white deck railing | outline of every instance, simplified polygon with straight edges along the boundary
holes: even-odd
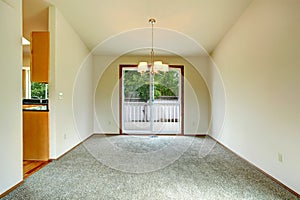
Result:
[[[152,107],[153,122],[161,122],[178,123],[180,119],[180,103],[176,101],[166,102],[168,101],[164,101],[162,102],[155,102]],[[151,109],[150,103],[138,102],[124,102],[123,105],[123,118],[124,122],[149,122],[151,119],[150,109]]]

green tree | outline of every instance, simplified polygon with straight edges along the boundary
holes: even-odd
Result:
[[[155,88],[154,89],[160,92],[160,96],[177,96],[172,90],[164,85],[160,84],[155,84]]]
[[[34,98],[39,98],[44,99],[46,98],[45,93],[46,95],[46,85],[45,83],[33,82],[31,84],[31,97]]]
[[[180,75],[179,71],[171,70],[167,72],[166,73],[162,72],[155,74],[154,80],[155,78],[155,84],[159,84],[165,87],[161,87],[162,96],[178,96],[179,85]]]
[[[136,90],[138,93],[140,98],[146,102],[147,101],[150,99],[150,84],[145,84],[143,85]],[[154,99],[156,99],[160,97],[161,95],[161,91],[157,88],[159,87],[154,86]]]
[[[125,98],[140,98],[145,101],[148,101],[150,97],[150,75],[149,71],[141,75],[138,71],[128,70],[124,72],[123,81],[124,79],[123,85],[124,83],[124,92]],[[179,84],[180,76],[179,72],[174,70],[173,72],[172,70],[165,73],[162,72],[154,74],[154,81],[155,79],[154,87],[154,98],[157,99],[161,96],[178,96]]]
[[[124,84],[124,92],[125,98],[139,97],[139,93],[137,90],[138,88],[143,86],[145,84],[149,84],[150,76],[149,72],[147,72],[142,75],[138,72],[136,71],[128,70],[127,72],[126,70],[123,76]],[[146,92],[145,90],[144,92]],[[149,90],[148,91],[149,93]]]

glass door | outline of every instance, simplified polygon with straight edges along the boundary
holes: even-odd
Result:
[[[120,106],[120,115],[121,133],[132,134],[181,134],[182,132],[183,121],[182,116],[183,111],[182,86],[182,68],[178,67],[170,67],[169,72],[161,72],[152,74],[148,71],[142,74],[137,71],[137,67],[121,67],[121,83],[120,87],[122,96]]]
[[[150,91],[149,87],[150,83],[150,75],[149,70],[142,75],[138,72],[136,67],[123,67],[122,70],[122,129],[123,133],[151,133],[150,113],[149,115],[150,109],[150,100],[149,102],[150,95]]]

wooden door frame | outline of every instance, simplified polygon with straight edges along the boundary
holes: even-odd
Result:
[[[123,85],[122,76],[123,68],[135,68],[139,65],[128,65],[122,64],[120,65],[119,66],[119,134],[122,135],[127,135],[127,134],[123,132],[122,128],[123,124],[122,121],[122,117],[123,111],[122,113],[123,107],[122,89]],[[180,69],[181,75],[180,97],[181,103],[180,101],[181,109],[181,116],[180,114],[181,120],[181,133],[177,134],[173,134],[174,135],[184,135],[184,65],[169,65],[170,68],[175,68]],[[147,135],[152,135],[150,134],[137,134],[142,136],[142,135],[146,136]],[[159,135],[172,135],[172,134],[156,134]],[[132,135],[134,134],[129,134]]]

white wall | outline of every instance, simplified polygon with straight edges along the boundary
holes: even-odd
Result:
[[[85,139],[94,133],[94,90],[93,76],[94,72],[93,61],[93,56],[90,54],[84,61],[77,75],[75,82],[73,94],[73,108],[75,123],[78,135],[80,136],[81,141]]]
[[[51,139],[50,148],[50,154],[51,158],[56,158],[69,150],[88,136],[89,134],[85,132],[80,135],[77,131],[76,123],[74,117],[73,102],[74,88],[76,84],[78,76],[77,75],[81,67],[82,63],[88,55],[89,51],[85,45],[58,9],[51,7],[49,11],[49,23],[51,38],[51,64],[49,88],[50,100],[50,135]],[[85,99],[87,97],[82,96],[81,99],[75,102],[76,106],[82,102],[90,101]],[[93,116],[91,112],[91,119],[82,119],[84,123],[89,123],[88,120],[93,121]],[[84,71],[82,76],[89,74],[92,76],[90,71]],[[63,99],[59,99],[59,93],[63,94]],[[87,91],[90,84],[86,83],[83,87],[87,87]],[[80,128],[80,131],[89,131],[85,127],[84,130]],[[92,99],[92,94],[87,98]],[[80,92],[85,88],[80,88]],[[87,65],[91,64],[91,69],[93,64],[89,63]],[[90,113],[90,110],[85,111]],[[91,125],[91,130],[93,126]]]
[[[300,120],[300,47],[300,0],[255,0],[224,38],[213,53],[213,58],[219,68],[224,81],[227,96],[225,125],[223,134],[218,140],[231,149],[269,174],[299,193],[300,193],[300,147]],[[283,154],[283,163],[278,162],[278,153]]]
[[[222,134],[226,109],[225,106],[226,97],[225,94],[225,90],[222,77],[221,78],[220,72],[217,66],[211,58],[212,57],[207,57],[207,59],[203,59],[203,57],[198,57],[193,56],[191,57],[185,57],[188,62],[193,63],[193,65],[198,71],[204,79],[207,86],[210,94],[211,108],[210,112],[211,118],[209,127],[208,132],[211,135],[215,137],[220,137]],[[207,153],[213,148],[215,143],[210,144],[210,146],[206,149],[208,149]]]
[[[110,64],[106,62],[110,57],[106,60],[104,56],[94,56],[94,63],[95,71],[98,76],[94,78],[100,81],[95,82],[97,87],[95,94],[95,133],[119,133],[119,89],[118,85],[119,83],[119,64],[137,64],[141,59],[141,57],[127,56],[122,56]],[[179,57],[174,57],[160,58],[156,58],[162,60],[166,63],[178,65],[184,65],[185,83],[185,91],[184,95],[185,107],[185,128],[184,130],[185,134],[206,134],[208,131],[210,120],[210,98],[208,90],[204,80],[195,68],[187,61]],[[201,64],[206,66],[208,63],[208,57],[203,57]],[[149,59],[149,57],[144,57],[143,60]],[[104,62],[108,65],[103,65]]]
[[[1,162],[0,167],[0,195],[23,180],[22,159],[23,155],[22,144],[22,106],[21,108],[22,96],[21,76],[22,68],[22,47],[21,43],[22,31],[22,1],[12,0],[0,1],[0,25],[1,29],[0,46],[1,51],[0,56],[0,90],[1,94],[0,113],[0,158]]]

